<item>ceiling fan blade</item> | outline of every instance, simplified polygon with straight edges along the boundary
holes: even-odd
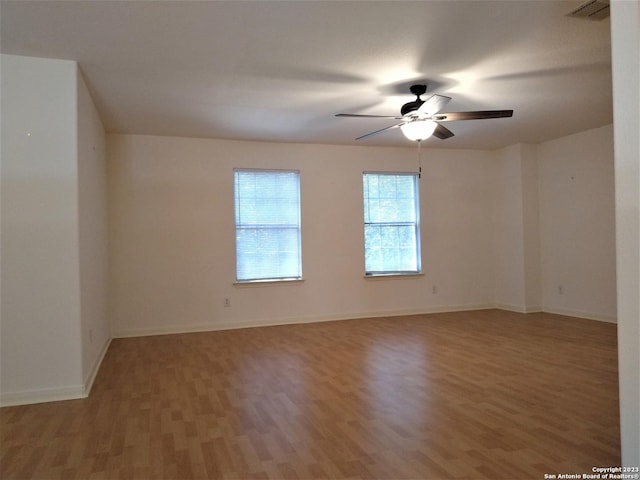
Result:
[[[406,123],[407,122],[400,122],[400,123],[389,126],[375,131],[361,136],[356,138],[355,140],[359,140],[374,136],[378,134],[393,128],[398,127]]]
[[[451,99],[450,97],[434,94],[421,105],[416,112],[428,115],[433,115],[441,111]]]
[[[432,135],[435,137],[443,140],[454,136],[454,133],[452,132],[447,128],[439,124],[438,124]]]
[[[403,117],[396,116],[390,115],[391,116],[383,115],[374,115],[356,114],[352,114],[338,113],[340,114],[335,114],[336,117],[343,117],[374,118],[385,118],[402,119]]]
[[[484,119],[499,118],[512,117],[513,113],[513,110],[493,110],[489,111],[481,111],[461,112],[443,113],[434,115],[432,119],[436,121],[454,121],[465,120]]]

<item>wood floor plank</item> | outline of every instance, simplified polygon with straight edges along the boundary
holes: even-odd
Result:
[[[620,464],[616,325],[547,314],[519,314],[488,309],[484,311],[381,318],[113,340],[96,379],[92,393],[88,399],[0,409],[0,479],[185,479],[189,478],[270,479],[348,478],[359,479],[541,479],[545,473],[589,473],[592,467]]]

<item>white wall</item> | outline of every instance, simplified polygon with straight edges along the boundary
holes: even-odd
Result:
[[[495,298],[497,307],[524,312],[540,310],[612,322],[616,321],[615,219],[613,169],[613,131],[610,125],[536,145],[514,145],[494,152],[496,160],[494,207]]]
[[[85,397],[90,388],[110,338],[108,315],[106,166],[104,129],[84,81],[75,62],[2,55],[2,228],[1,387],[0,404],[5,405]]]
[[[619,377],[620,381],[620,412],[622,465],[639,467],[640,463],[640,334],[640,141],[639,137],[640,127],[640,3],[617,0],[611,4],[613,95],[614,93],[616,216],[617,278]]]
[[[538,145],[517,145],[494,152],[423,149],[424,165],[421,186],[422,238],[424,277],[376,280],[363,278],[361,172],[367,170],[416,170],[416,149],[277,144],[143,136],[110,135],[108,141],[110,175],[113,332],[119,336],[276,323],[496,306],[524,312],[541,310],[615,322],[615,259],[612,127],[608,126]],[[232,173],[233,167],[300,168],[302,175],[303,255],[304,284],[270,286],[234,286],[234,247]],[[225,297],[231,298],[231,307],[223,307]],[[560,284],[564,294],[556,293]]]
[[[493,215],[494,229],[495,299],[496,305],[500,308],[524,313],[542,310],[540,286],[541,282],[540,264],[538,179],[537,146],[520,144],[495,151],[496,163]]]
[[[494,163],[492,152],[486,151],[462,150],[458,151],[431,149],[423,151],[425,159],[423,170],[422,226],[423,242],[423,265],[427,274],[432,276],[424,287],[437,286],[438,292],[435,298],[428,290],[427,306],[435,305],[440,310],[454,309],[468,305],[494,305],[493,269],[492,214]],[[415,147],[404,154],[415,158]],[[366,168],[368,161],[365,156],[361,167]]]
[[[616,318],[615,224],[613,145],[612,125],[557,139],[538,146],[541,250],[543,304],[546,311],[613,322]]]
[[[540,260],[540,208],[537,145],[522,145],[520,147],[520,152],[523,205],[523,218],[524,244],[523,248],[524,254],[523,261],[524,265],[525,293],[524,303],[526,312],[542,311],[542,274]]]
[[[85,392],[90,389],[110,339],[110,327],[107,312],[108,278],[107,245],[108,231],[107,227],[106,152],[104,128],[80,71],[78,71],[77,85],[78,89],[78,158],[77,162],[78,176],[78,204],[81,313],[82,361],[82,376]]]
[[[2,268],[0,400],[3,404],[32,400],[76,397],[82,393],[78,240],[78,199],[76,109],[76,66],[74,62],[2,55],[2,120],[1,241]]]
[[[497,304],[502,308],[519,311],[524,311],[524,276],[523,253],[522,198],[521,169],[518,144],[496,152],[496,175],[494,191],[493,219],[494,223],[494,255],[495,269],[494,273],[495,285],[495,291],[494,296]]]
[[[425,155],[421,188],[423,276],[407,278],[363,279],[362,171],[416,171],[416,149],[282,144],[142,136],[108,135],[110,193],[112,320],[114,336],[232,327],[239,326],[493,306],[491,194],[492,156],[489,152],[430,150]],[[237,167],[300,169],[302,198],[303,284],[234,286],[235,271],[232,168]],[[224,307],[224,297],[230,298],[231,307]]]

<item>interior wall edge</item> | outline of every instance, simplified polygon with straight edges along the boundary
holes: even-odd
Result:
[[[92,366],[85,379],[84,384],[84,391],[87,397],[90,393],[101,365],[112,341],[112,337],[109,337],[103,346],[99,354],[96,358]]]

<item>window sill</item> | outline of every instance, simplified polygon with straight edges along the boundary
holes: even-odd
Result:
[[[407,279],[412,278],[423,277],[426,275],[422,272],[418,272],[414,273],[396,273],[380,274],[376,274],[364,275],[364,279],[369,280],[375,280],[398,279]]]
[[[303,278],[295,279],[266,280],[239,281],[232,282],[234,286],[242,288],[249,287],[282,286],[286,285],[290,286],[303,284],[305,280]]]

